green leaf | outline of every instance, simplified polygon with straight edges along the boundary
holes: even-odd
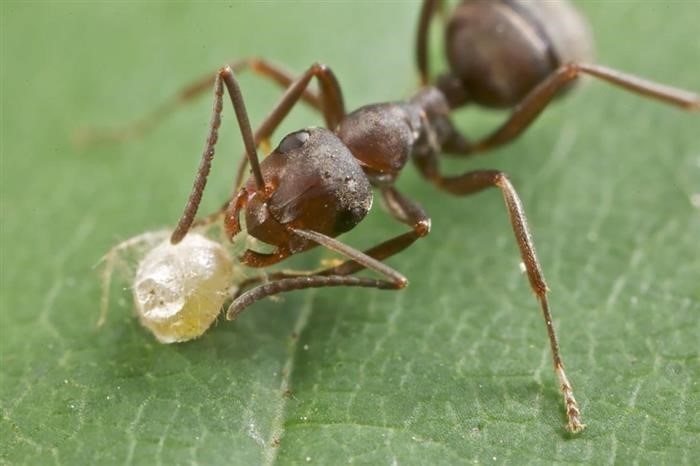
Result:
[[[700,304],[700,152],[697,117],[591,81],[549,109],[523,138],[490,156],[445,164],[454,173],[479,167],[506,169],[522,196],[551,291],[551,302],[565,361],[588,428],[576,438],[565,434],[563,408],[553,372],[542,318],[523,274],[501,198],[496,190],[461,200],[438,193],[408,168],[398,185],[426,208],[433,220],[433,233],[387,263],[408,275],[411,285],[402,292],[342,289],[297,292],[255,304],[235,322],[222,321],[196,342],[162,346],[132,317],[128,280],[114,290],[107,326],[96,330],[100,293],[96,262],[116,241],[175,222],[189,190],[209,120],[209,96],[175,114],[142,140],[78,149],[69,140],[80,127],[112,127],[145,114],[189,81],[233,58],[258,55],[282,62],[297,73],[318,59],[332,66],[345,90],[348,107],[408,97],[418,84],[412,58],[418,3],[179,3],[1,3],[2,77],[1,387],[0,462],[7,464],[280,464],[391,463],[399,464],[506,463],[592,463],[693,464],[699,456]],[[600,63],[685,88],[700,90],[700,42],[696,39],[700,2],[580,2],[595,31]],[[230,108],[226,107],[221,142],[202,211],[214,210],[228,194],[241,144]],[[377,205],[370,217],[343,240],[365,248],[402,231]],[[261,121],[281,93],[274,87],[246,74],[241,85],[254,123]],[[458,116],[458,125],[471,135],[484,134],[505,115],[470,110]],[[322,121],[308,109],[295,111],[280,133]],[[294,265],[315,267],[322,255],[311,252]]]

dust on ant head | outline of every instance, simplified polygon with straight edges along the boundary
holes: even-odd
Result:
[[[130,280],[134,309],[141,323],[162,343],[184,342],[199,337],[213,324],[220,312],[224,303],[233,296],[242,277],[242,272],[236,268],[230,252],[222,243],[212,240],[202,232],[190,232],[177,246],[169,242],[170,231],[160,230],[147,232],[128,239],[114,246],[103,258],[101,311],[98,327],[105,323],[109,302],[109,293],[115,268]],[[137,262],[136,269],[131,265]]]

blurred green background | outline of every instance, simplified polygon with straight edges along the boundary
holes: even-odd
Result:
[[[499,192],[489,192],[465,199],[448,198],[424,184],[410,167],[398,183],[433,215],[433,233],[388,263],[407,275],[412,284],[403,292],[341,289],[288,293],[281,302],[260,301],[234,323],[222,321],[198,341],[174,346],[159,345],[132,317],[127,281],[114,292],[107,326],[96,331],[100,291],[95,263],[114,243],[144,231],[174,224],[188,192],[209,121],[209,96],[175,115],[146,137],[123,144],[78,148],[69,139],[76,128],[114,126],[144,114],[189,81],[233,58],[257,55],[274,59],[301,73],[315,59],[330,64],[342,83],[348,107],[408,97],[418,84],[412,61],[417,2],[325,2],[181,3],[1,3],[1,115],[1,385],[0,462],[4,464],[317,464],[576,463],[693,464],[699,456],[700,304],[700,149],[697,117],[591,82],[548,110],[525,137],[490,156],[448,165],[454,172],[480,167],[506,169],[521,192],[548,281],[563,354],[589,429],[576,439],[565,435],[563,409],[550,366],[549,350],[537,304],[518,268],[519,260]],[[700,91],[700,2],[577,2],[596,31],[599,62],[678,86]],[[202,211],[214,210],[228,193],[241,143],[230,109],[226,107],[221,142]],[[378,208],[346,240],[364,248],[403,230]],[[248,75],[240,78],[253,124],[262,119],[280,94],[274,87]],[[504,116],[469,110],[457,119],[469,134],[483,134]],[[294,112],[282,131],[323,123],[302,107]],[[301,263],[313,267],[321,256],[312,252]]]

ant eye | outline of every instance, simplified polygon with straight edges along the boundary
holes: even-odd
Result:
[[[283,139],[278,146],[277,151],[281,153],[285,153],[303,146],[305,142],[309,139],[310,135],[307,131],[297,131],[299,132],[292,133],[283,138]]]

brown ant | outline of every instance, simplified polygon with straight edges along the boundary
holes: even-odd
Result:
[[[279,272],[245,282],[227,310],[227,319],[232,319],[257,300],[291,290],[335,286],[355,286],[402,290],[407,284],[407,278],[381,261],[402,251],[430,231],[430,219],[426,212],[393,185],[409,158],[415,162],[421,174],[438,188],[456,196],[470,195],[495,186],[502,193],[527,276],[543,312],[556,373],[565,401],[568,430],[575,433],[583,429],[578,406],[563,366],[546,295],[548,289],[535,250],[520,198],[506,174],[497,170],[473,170],[457,176],[445,176],[439,172],[440,153],[468,157],[510,142],[527,128],[552,99],[584,73],[627,90],[690,110],[700,109],[699,96],[584,62],[590,44],[583,21],[567,2],[462,1],[448,21],[446,45],[450,71],[429,84],[427,37],[431,18],[443,2],[439,0],[425,0],[419,20],[417,52],[418,66],[424,86],[408,101],[367,105],[346,114],[340,86],[330,67],[316,63],[297,79],[265,60],[247,59],[226,67],[183,91],[178,102],[185,101],[214,84],[214,105],[209,132],[194,185],[181,218],[171,237],[172,244],[181,241],[193,224],[210,169],[221,120],[224,88],[230,96],[246,151],[236,179],[236,192],[220,211],[202,220],[209,223],[223,214],[226,233],[231,239],[241,232],[240,216],[245,214],[245,231],[274,249],[267,253],[247,249],[239,260],[250,267],[266,267],[320,245],[345,256],[345,263],[310,273]],[[411,229],[362,252],[334,238],[358,225],[372,206],[372,186],[378,190],[392,216]],[[246,66],[286,88],[283,97],[255,132],[251,128],[235,73]],[[505,123],[485,138],[471,143],[450,121],[452,111],[469,104],[514,108]],[[266,158],[260,162],[256,148],[270,138],[277,127],[300,99],[322,112],[327,128],[306,128],[286,135]],[[129,135],[147,128],[175,106],[173,102],[123,134]],[[381,280],[352,275],[366,268],[385,276]],[[314,78],[319,82],[319,93],[307,89]],[[253,176],[241,185],[248,163]]]

